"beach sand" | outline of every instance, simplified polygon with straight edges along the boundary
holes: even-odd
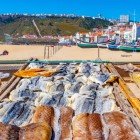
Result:
[[[0,56],[0,60],[23,60],[31,58],[31,57],[40,59],[44,59],[44,45],[0,45],[0,53],[4,52],[3,51],[3,50],[7,50],[9,53],[9,55],[5,56]],[[53,57],[50,57],[50,60],[95,60],[98,56],[98,49],[96,48],[83,49],[76,46],[68,47],[64,47],[58,51],[53,56],[52,53],[52,47],[50,47],[50,55]],[[100,51],[100,58],[103,60],[114,62],[122,62],[120,61],[129,62],[140,62],[140,53],[136,52],[136,53],[131,52],[131,53],[120,51],[113,51],[103,48],[101,48]],[[49,49],[46,49],[46,59],[48,58],[47,55],[48,55],[47,50]]]
[[[98,58],[98,48],[95,48],[83,49],[76,46],[72,46],[74,47],[64,47],[52,57],[51,56],[51,60],[94,60]],[[131,53],[120,51],[112,51],[105,48],[101,48],[100,51],[100,58],[103,60],[114,62],[122,62],[120,61],[129,62],[140,62],[140,53],[138,52],[135,53],[131,52]]]

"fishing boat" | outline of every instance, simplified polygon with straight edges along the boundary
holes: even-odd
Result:
[[[96,45],[99,46],[101,48],[107,48],[107,44],[105,43],[100,43]]]
[[[140,52],[140,47],[136,46],[137,47],[131,46],[120,46],[119,49],[120,50],[128,52]]]
[[[97,46],[98,48],[97,43],[78,43],[78,45],[77,43],[78,47],[83,48],[97,48]]]
[[[114,44],[115,45],[109,44],[107,46],[108,49],[113,50],[119,50],[119,46]]]

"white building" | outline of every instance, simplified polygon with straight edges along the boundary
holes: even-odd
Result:
[[[123,23],[128,23],[129,21],[129,15],[120,15],[120,22]]]
[[[140,25],[137,25],[135,22],[132,28],[132,40],[138,40],[136,39],[140,38]]]

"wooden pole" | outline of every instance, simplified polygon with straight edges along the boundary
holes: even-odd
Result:
[[[49,53],[50,49],[49,48],[49,44],[48,47],[48,60],[49,58]]]
[[[54,49],[55,49],[53,45],[52,47],[53,47],[53,56],[55,54],[55,50]]]
[[[46,48],[47,46],[45,44],[44,51],[44,60],[46,57]]]

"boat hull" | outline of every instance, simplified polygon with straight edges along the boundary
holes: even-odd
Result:
[[[140,47],[136,47],[136,48],[133,47],[121,46],[120,45],[119,50],[129,52],[140,52]]]
[[[97,48],[98,47],[97,44],[84,43],[78,43],[78,47],[83,48]]]
[[[109,45],[106,47],[110,50],[112,50],[119,51],[119,47],[116,45]]]

